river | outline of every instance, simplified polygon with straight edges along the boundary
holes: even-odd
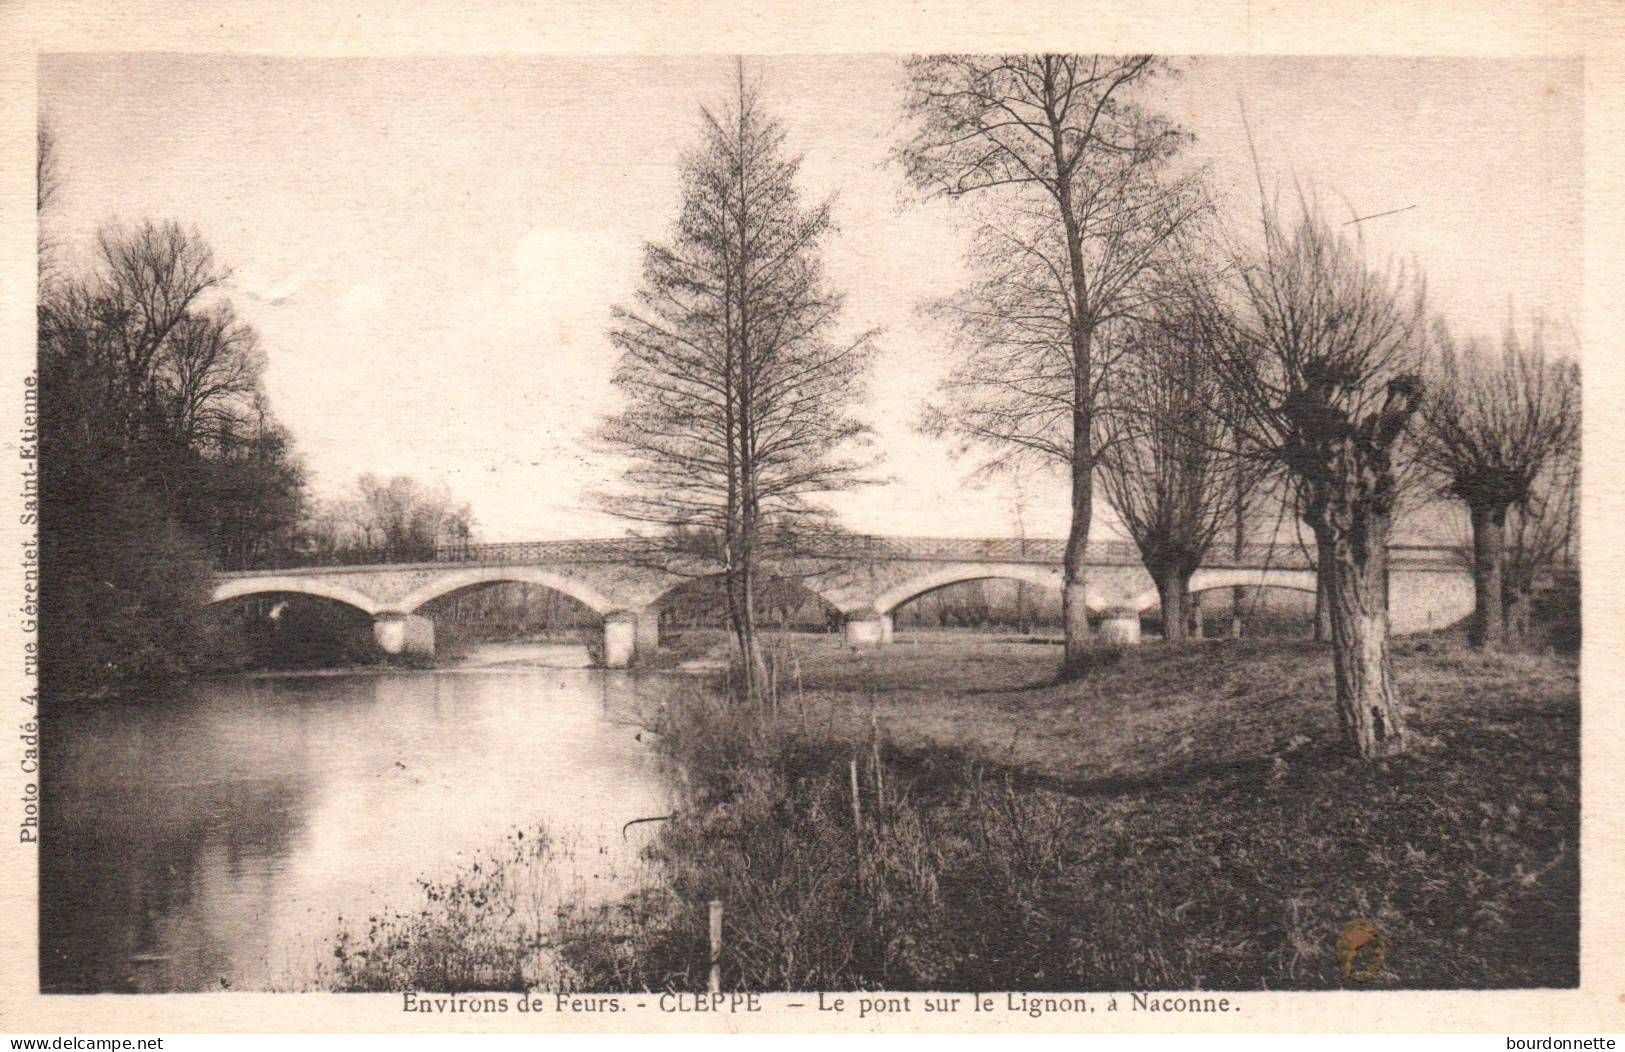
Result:
[[[64,712],[45,724],[45,832],[41,860],[41,982],[47,992],[298,989],[313,985],[344,918],[412,905],[421,880],[447,876],[477,852],[492,850],[516,829],[544,826],[555,836],[573,839],[592,894],[614,895],[657,823],[638,825],[623,838],[623,823],[669,810],[661,764],[632,723],[637,676],[582,668],[506,668],[489,666],[428,672],[238,677],[200,682],[179,695]]]

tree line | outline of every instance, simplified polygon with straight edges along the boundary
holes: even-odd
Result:
[[[1072,515],[1063,571],[1064,676],[1085,674],[1092,660],[1085,553],[1097,493],[1107,500],[1136,543],[1161,595],[1164,622],[1176,637],[1185,625],[1191,575],[1221,536],[1271,494],[1289,503],[1312,537],[1334,662],[1336,707],[1349,745],[1368,759],[1403,752],[1407,738],[1388,651],[1387,544],[1406,491],[1460,500],[1470,513],[1476,604],[1469,637],[1490,648],[1526,624],[1529,597],[1541,575],[1573,542],[1578,430],[1578,364],[1548,351],[1549,328],[1509,326],[1498,347],[1451,339],[1414,268],[1368,259],[1357,222],[1335,224],[1308,192],[1284,202],[1260,183],[1256,218],[1240,225],[1218,207],[1189,135],[1161,110],[1158,90],[1178,70],[1155,55],[937,55],[910,59],[895,163],[922,198],[948,198],[971,224],[969,284],[932,308],[949,333],[955,366],[922,426],[980,449],[984,471],[1059,466],[1067,482]],[[631,459],[630,490],[604,503],[672,539],[669,565],[681,569],[700,548],[722,565],[746,698],[766,705],[764,658],[754,639],[755,584],[792,556],[809,531],[831,528],[817,498],[871,481],[861,451],[867,429],[855,418],[873,333],[837,336],[841,300],[818,263],[835,226],[829,202],[806,206],[795,188],[799,160],[740,62],[727,103],[701,109],[701,143],[682,162],[682,206],[672,239],[647,245],[639,296],[612,331],[627,408],[604,429],[611,445]]]
[[[42,672],[55,691],[96,692],[174,677],[186,670],[209,591],[213,561],[247,558],[287,538],[299,520],[304,478],[287,436],[269,409],[262,386],[264,355],[258,337],[218,291],[229,274],[201,239],[175,222],[108,225],[97,234],[91,263],[80,270],[65,265],[58,245],[42,238],[37,338],[40,397],[42,575],[47,583],[41,627]],[[43,222],[60,185],[51,132],[41,126],[38,208]]]

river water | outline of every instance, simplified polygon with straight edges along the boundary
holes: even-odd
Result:
[[[660,763],[631,722],[639,680],[628,674],[576,668],[481,668],[430,672],[231,678],[198,683],[182,695],[61,713],[45,725],[45,832],[41,858],[41,982],[47,992],[289,989],[309,986],[331,953],[341,919],[413,904],[419,880],[446,877],[475,854],[498,847],[515,829],[544,825],[554,837],[571,839],[585,868],[577,877],[612,895],[657,823],[638,825],[623,837],[623,823],[670,810]]]

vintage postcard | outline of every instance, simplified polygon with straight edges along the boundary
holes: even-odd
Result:
[[[372,4],[9,7],[3,139],[6,675],[3,1030],[48,1035],[220,1032],[1108,1032],[1440,1031],[1567,1035],[1625,1030],[1621,862],[1618,522],[1620,14],[1605,4],[1476,3],[1442,11],[1390,3],[1339,16],[1223,3],[1189,16],[1063,3],[982,13],[866,5],[433,6],[407,13]]]

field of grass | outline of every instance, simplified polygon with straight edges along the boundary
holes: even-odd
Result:
[[[1056,647],[949,639],[855,654],[825,640],[798,647],[784,666],[778,715],[766,719],[691,687],[673,686],[651,723],[685,774],[682,810],[654,843],[648,887],[618,904],[561,908],[548,935],[549,984],[587,989],[704,988],[706,901],[721,898],[726,910],[725,988],[1098,989],[1469,988],[1575,985],[1578,975],[1578,675],[1573,657],[1476,654],[1449,640],[1398,641],[1395,656],[1414,744],[1408,756],[1368,766],[1345,754],[1336,730],[1328,650],[1310,642],[1233,641],[1143,645],[1078,682],[1055,684]],[[1339,967],[1337,938],[1355,920],[1374,925],[1386,955]]]

